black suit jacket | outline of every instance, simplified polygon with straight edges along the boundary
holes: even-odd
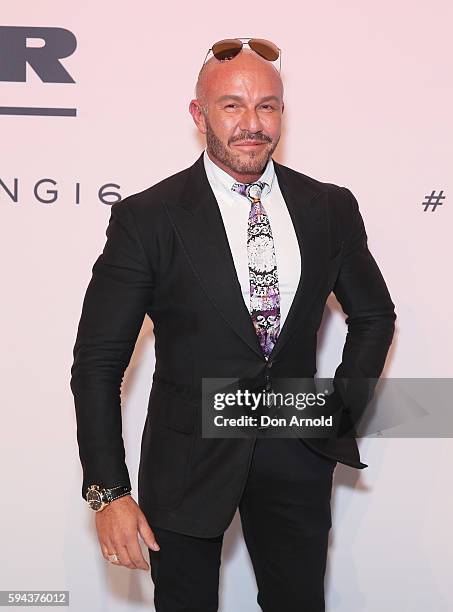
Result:
[[[264,357],[241,291],[220,211],[205,172],[202,154],[192,166],[112,206],[105,247],[93,266],[92,277],[86,292],[74,350],[74,360],[71,371],[71,387],[75,400],[79,453],[83,469],[82,496],[92,482],[107,486],[130,483],[123,444],[120,399],[121,383],[146,313],[154,323],[156,363],[141,443],[138,501],[152,525],[209,538],[222,533],[232,520],[244,486],[256,438],[218,439],[201,438],[201,377],[228,378],[309,378],[315,376],[317,336],[328,294],[333,291],[345,312],[348,331],[340,364],[334,377],[380,377],[394,332],[395,308],[379,269],[367,246],[367,236],[356,198],[347,188],[321,182],[274,161],[277,178],[295,228],[301,252],[302,273],[293,302],[268,362]],[[302,441],[326,459],[364,469],[354,437],[334,439],[307,438]],[[341,397],[342,406],[347,409],[347,397]]]

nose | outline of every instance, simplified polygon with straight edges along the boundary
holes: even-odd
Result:
[[[239,128],[244,131],[254,133],[262,131],[263,127],[260,119],[255,108],[251,109],[247,109],[241,114],[241,118],[239,124]]]

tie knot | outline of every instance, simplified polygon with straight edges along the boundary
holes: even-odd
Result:
[[[260,181],[256,181],[258,182],[243,184],[245,183],[236,183],[232,186],[232,190],[237,192],[242,195],[248,198],[251,202],[255,202],[260,201],[262,192],[267,183]]]

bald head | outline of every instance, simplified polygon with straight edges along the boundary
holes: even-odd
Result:
[[[246,47],[233,59],[221,61],[214,57],[204,64],[199,74],[196,89],[196,98],[191,101],[189,110],[198,128],[206,137],[208,155],[220,167],[242,182],[250,182],[258,179],[279,141],[281,130],[281,123],[284,106],[283,99],[283,85],[279,72],[272,63]]]
[[[237,56],[230,60],[219,60],[213,56],[203,65],[199,73],[195,90],[195,95],[203,109],[206,111],[210,94],[219,89],[220,82],[230,81],[232,77],[238,79],[250,76],[267,81],[283,101],[283,84],[279,72],[273,63],[263,58],[252,50],[244,47]]]

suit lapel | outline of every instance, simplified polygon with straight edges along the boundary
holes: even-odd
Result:
[[[301,255],[301,276],[291,306],[269,358],[273,359],[305,320],[305,316],[324,281],[327,269],[330,249],[329,242],[327,204],[327,193],[312,185],[299,174],[274,161],[274,166],[280,189],[289,211],[294,227],[298,242]]]
[[[187,257],[207,296],[234,331],[257,353],[262,356],[262,351],[249,313],[244,301],[219,207],[205,172],[202,154],[189,170],[188,179],[180,200],[164,202],[185,250]]]
[[[181,197],[176,200],[166,200],[164,203],[190,263],[205,293],[232,329],[259,355],[265,360],[248,310],[244,301],[219,207],[206,175],[202,155],[188,170],[188,178]],[[301,323],[308,308],[320,287],[328,261],[326,196],[319,188],[313,187],[299,175],[274,161],[277,178],[295,228],[302,259],[302,274],[291,307],[270,357],[274,357],[294,333],[297,326]]]

